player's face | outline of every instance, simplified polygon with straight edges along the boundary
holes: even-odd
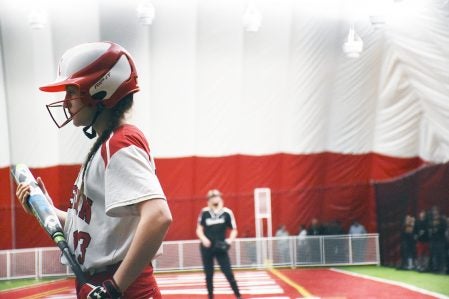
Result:
[[[212,206],[217,207],[218,207],[222,200],[223,199],[219,196],[214,196],[210,198],[209,201]]]
[[[70,114],[73,119],[73,124],[78,127],[79,126],[88,126],[92,119],[94,112],[94,108],[87,106],[81,101],[81,97],[80,92],[78,87],[74,86],[66,86],[66,95],[64,105],[65,108],[67,108]]]

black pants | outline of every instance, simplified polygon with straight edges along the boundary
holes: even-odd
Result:
[[[240,297],[240,293],[234,276],[231,268],[229,256],[227,252],[221,252],[219,253],[210,248],[206,248],[200,245],[200,249],[203,263],[204,270],[206,277],[206,284],[207,286],[209,299],[213,299],[213,285],[214,263],[214,256],[219,264],[221,270],[225,276],[229,283],[236,297]]]
[[[443,273],[446,262],[446,251],[444,239],[441,239],[437,240],[431,240],[429,246],[430,244],[430,266],[432,271],[435,272],[439,273]]]

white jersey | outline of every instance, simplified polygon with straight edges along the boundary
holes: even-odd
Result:
[[[82,168],[74,186],[72,200],[72,208],[68,210],[68,214],[64,229],[69,246],[75,254],[76,258],[83,270],[97,269],[123,260],[133,239],[139,219],[135,204],[147,200],[165,198],[163,191],[155,172],[155,165],[150,153],[148,144],[142,132],[132,125],[124,125],[117,130],[100,148],[93,156],[87,168],[82,193]]]

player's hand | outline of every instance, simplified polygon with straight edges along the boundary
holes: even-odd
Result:
[[[120,299],[122,295],[120,290],[114,280],[110,279],[103,282],[102,286],[94,286],[90,284],[85,284],[82,286],[78,295],[78,298],[85,299]]]
[[[27,184],[19,183],[16,190],[16,195],[18,199],[26,213],[30,214],[32,213],[30,208],[27,204],[26,202],[30,194],[30,186]]]
[[[53,202],[48,192],[42,179],[40,178],[42,177],[37,177],[37,183],[38,185],[41,189],[43,193],[49,202],[50,204],[54,206]]]
[[[16,190],[16,195],[26,213],[31,214],[33,214],[32,213],[31,209],[27,203],[27,201],[30,195],[30,188],[29,184],[19,183]],[[53,205],[52,199],[50,197],[46,189],[45,185],[40,177],[38,177],[37,180],[38,185],[42,190],[48,201]]]
[[[228,238],[224,240],[226,241],[225,242],[229,245],[233,244],[232,243],[232,240]]]
[[[211,242],[206,236],[205,238],[201,240],[203,246],[207,248],[210,248],[211,246]]]

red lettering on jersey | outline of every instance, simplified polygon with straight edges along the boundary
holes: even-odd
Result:
[[[91,216],[91,212],[92,200],[86,197],[83,197],[82,205],[81,208],[78,213],[79,218],[83,220],[88,224],[90,224]]]
[[[76,250],[79,244],[80,248],[80,252],[82,252],[77,256],[77,260],[79,264],[83,264],[85,259],[86,251],[91,241],[91,237],[90,237],[89,233],[84,232],[80,231],[76,231],[73,233],[74,243],[74,249]]]

